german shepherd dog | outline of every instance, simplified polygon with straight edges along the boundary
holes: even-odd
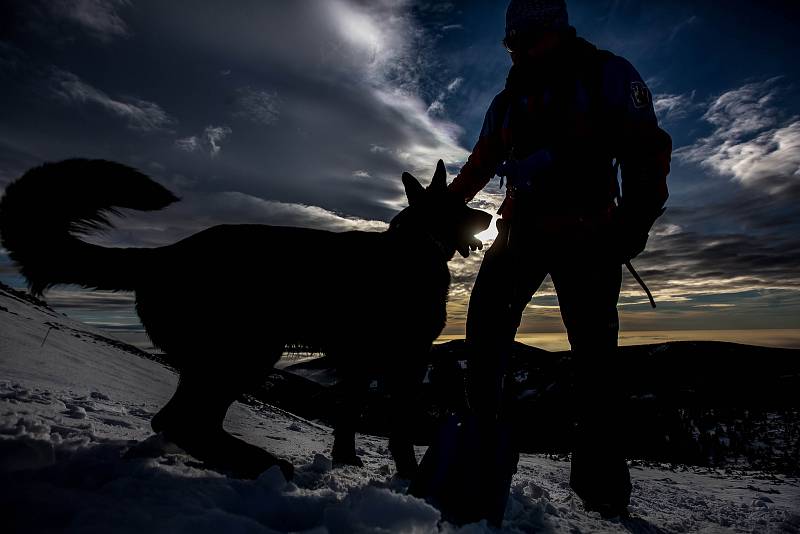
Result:
[[[348,393],[335,426],[333,462],[359,464],[355,451],[354,422],[359,387],[378,369],[387,379],[392,400],[390,448],[400,476],[410,476],[417,466],[409,431],[409,403],[423,376],[429,349],[444,327],[450,275],[447,264],[457,250],[464,256],[480,245],[473,235],[487,228],[492,216],[466,206],[461,198],[447,192],[445,167],[440,160],[431,184],[426,188],[407,172],[402,178],[409,205],[392,220],[386,232],[332,232],[301,228],[243,224],[214,226],[171,245],[155,248],[108,248],[84,242],[78,237],[110,225],[108,215],[123,207],[147,211],[161,209],[178,200],[171,192],[131,167],[103,160],[72,159],[33,168],[8,187],[0,204],[0,231],[2,243],[36,295],[57,284],[76,284],[89,288],[135,292],[137,313],[153,344],[164,351],[181,373],[174,396],[151,420],[152,428],[209,466],[242,477],[254,477],[276,463],[288,479],[293,475],[293,465],[224,432],[223,422],[230,404],[266,376],[287,346],[311,346],[334,357]]]

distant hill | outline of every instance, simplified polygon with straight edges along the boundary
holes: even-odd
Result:
[[[675,342],[621,348],[627,386],[630,456],[655,461],[765,469],[796,475],[800,472],[800,351],[715,342]],[[525,452],[568,453],[571,425],[569,414],[572,364],[569,352],[551,352],[517,343],[513,347],[510,383]],[[331,424],[338,394],[332,362],[325,356],[274,371],[260,387],[242,400],[253,404],[266,403],[304,418]],[[151,360],[172,369],[166,356],[145,352],[50,309],[44,301],[0,284],[0,348],[4,330],[35,321],[46,334],[36,344],[63,343],[64,336],[80,338],[93,345],[112,347],[127,357]],[[417,439],[423,445],[436,427],[437,417],[463,406],[464,396],[462,361],[466,359],[464,340],[456,340],[432,347],[429,377],[422,388]],[[386,434],[386,395],[378,379],[368,394],[360,431],[380,435]]]
[[[627,385],[629,433],[628,438],[630,456],[666,462],[676,462],[700,465],[753,467],[795,474],[800,470],[800,350],[770,348],[731,343],[698,341],[623,347],[619,348],[624,370],[623,383]],[[547,452],[563,454],[569,452],[572,360],[568,351],[552,352],[515,342],[512,352],[509,387],[518,417],[525,452]],[[418,438],[424,442],[435,426],[436,418],[449,411],[463,408],[465,344],[463,340],[455,340],[432,347],[430,372],[423,388]],[[386,395],[379,383],[372,390],[363,415],[363,432],[385,434]],[[336,372],[326,357],[284,368],[288,372],[319,381],[330,389]],[[305,408],[298,406],[294,410],[307,410],[305,417],[326,419],[325,405],[314,402]]]

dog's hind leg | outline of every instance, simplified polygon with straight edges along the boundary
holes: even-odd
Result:
[[[390,425],[389,448],[395,463],[397,475],[402,478],[411,479],[417,471],[418,465],[414,449],[414,430],[417,425],[415,419],[420,413],[419,398],[421,385],[427,371],[427,359],[423,357],[428,352],[411,352],[398,355],[391,360],[395,363],[389,367],[385,376],[386,384],[390,397]]]
[[[204,365],[203,360],[182,370],[177,390],[169,402],[153,419],[151,424],[154,431],[163,433],[165,437],[212,468],[228,472],[237,477],[254,478],[273,465],[278,465],[286,478],[292,479],[293,467],[289,462],[279,459],[261,448],[243,441],[227,433],[223,428],[223,422],[231,404],[263,375],[263,369],[254,369],[255,365],[244,365],[236,358],[222,366]]]

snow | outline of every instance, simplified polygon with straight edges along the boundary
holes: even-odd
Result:
[[[178,377],[167,368],[102,340],[103,333],[0,289],[0,511],[4,532],[234,532],[292,532],[321,533],[378,532],[446,532],[479,533],[493,531],[484,522],[457,528],[440,522],[439,512],[419,499],[405,495],[407,482],[394,477],[385,439],[361,435],[358,443],[365,467],[333,467],[330,460],[331,429],[259,403],[233,405],[225,425],[229,431],[292,461],[297,468],[295,480],[286,483],[277,467],[264,472],[257,480],[236,480],[204,468],[201,463],[150,431],[149,420],[172,393]],[[586,511],[568,488],[569,463],[541,456],[522,454],[505,517],[504,530],[511,532],[800,532],[800,481],[765,473],[703,469],[677,465],[648,466],[633,462],[634,495],[631,509],[635,519],[609,521]]]

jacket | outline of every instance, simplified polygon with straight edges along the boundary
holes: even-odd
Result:
[[[558,217],[595,215],[619,208],[628,222],[647,232],[660,213],[668,197],[666,179],[669,169],[672,145],[670,136],[658,126],[649,89],[635,68],[626,60],[607,51],[599,50],[584,40],[573,36],[546,60],[530,67],[512,66],[505,88],[493,100],[486,114],[480,135],[469,158],[449,188],[469,202],[494,176],[499,164],[509,157],[520,158],[544,147],[553,153],[554,166],[538,178],[529,195],[538,212]],[[513,218],[516,191],[511,186],[499,211],[503,218]],[[621,170],[621,187],[617,180],[617,165]]]

